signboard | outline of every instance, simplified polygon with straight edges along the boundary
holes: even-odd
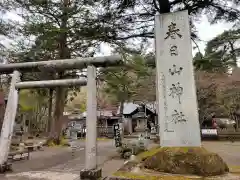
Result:
[[[188,147],[190,146],[195,147],[201,146],[200,127],[199,129],[198,111],[195,82],[193,72],[192,49],[190,34],[188,11],[180,11],[178,12],[160,15],[156,15],[155,19],[156,55],[157,81],[157,98],[158,106],[160,129],[160,145],[163,147]]]
[[[218,129],[202,129],[201,131],[202,135],[218,135],[217,130]]]
[[[120,128],[119,124],[116,124],[112,127],[114,127],[114,132],[115,146],[117,147],[121,147],[122,145],[121,139]]]

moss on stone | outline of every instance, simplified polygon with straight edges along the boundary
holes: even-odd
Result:
[[[165,147],[163,148],[159,148],[153,151],[147,152],[152,155],[147,156],[146,154],[143,164],[145,168],[154,170],[159,172],[163,172],[177,174],[190,174],[204,176],[210,176],[221,175],[227,172],[229,172],[229,168],[223,160],[218,154],[209,152],[203,147]]]
[[[137,158],[141,161],[143,161],[148,158],[154,155],[163,149],[159,147],[155,147],[153,148],[152,148],[149,150],[141,153],[137,155]]]
[[[127,172],[118,171],[112,175],[115,176],[119,178],[120,177],[128,179],[139,180],[199,180],[203,178],[193,177],[195,178],[193,178],[181,176],[171,176],[165,175],[167,176],[159,175],[150,175],[142,174],[138,174]]]

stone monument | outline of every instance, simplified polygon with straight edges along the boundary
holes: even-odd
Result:
[[[215,179],[213,176],[222,175],[230,171],[228,166],[218,154],[209,152],[205,148],[201,147],[200,132],[197,106],[195,85],[193,73],[190,32],[188,14],[187,10],[163,15],[156,15],[155,24],[156,41],[157,89],[158,110],[160,130],[160,147],[152,151],[148,152],[148,157],[131,169],[134,174],[129,175],[129,168],[123,167],[120,172],[121,176],[110,178],[113,179],[129,179],[129,177],[140,177],[144,179],[154,178],[158,179],[162,179],[163,175],[162,173],[166,173],[166,179],[193,179],[188,175],[197,175],[203,177],[192,177],[199,179]],[[151,170],[155,175],[159,173],[158,177],[148,175],[144,177],[144,172],[150,172],[144,170]],[[138,142],[142,144],[143,139],[141,136]],[[216,179],[227,179],[222,176]],[[124,176],[124,168],[126,169],[126,176]],[[180,174],[188,176],[180,176]],[[210,178],[205,177],[210,175]]]
[[[193,71],[192,50],[188,13],[187,11],[182,11],[178,12],[160,15],[156,15],[155,24],[155,36],[156,38],[155,43],[156,53],[157,79],[158,106],[160,131],[160,145],[163,147],[184,147],[188,146],[193,147],[197,147],[201,146],[201,142],[199,125],[195,83]]]

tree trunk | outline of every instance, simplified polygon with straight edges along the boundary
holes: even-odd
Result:
[[[171,9],[169,0],[158,0],[158,1],[160,8],[160,14],[165,13],[169,13],[170,11],[170,7]]]
[[[124,103],[124,101],[121,101],[120,104],[120,109],[119,114],[120,112],[121,117],[123,117]],[[124,120],[121,118],[120,117],[119,122],[122,122]]]
[[[119,110],[120,116],[119,122],[120,130],[121,138],[123,141],[124,135],[124,128],[123,115],[124,105],[125,101],[122,100],[120,103],[120,112]]]
[[[54,128],[54,121],[52,119],[52,110],[53,94],[53,89],[49,89],[49,93],[48,108],[48,118],[47,131],[51,137],[53,135],[54,131],[53,126]]]
[[[231,51],[230,51],[233,62],[232,66],[233,65],[235,67],[237,67],[237,61],[236,50],[235,50],[233,42],[229,41],[229,43]]]
[[[59,88],[56,89],[56,102],[54,116],[54,129],[53,127],[55,134],[56,132],[57,137],[60,137],[61,135],[61,124],[59,124],[61,121],[63,115],[65,102],[65,96],[64,89],[59,87]]]
[[[70,58],[70,54],[67,45],[67,28],[68,12],[69,0],[64,0],[63,2],[63,6],[62,10],[61,23],[59,37],[59,58],[62,59],[68,59]],[[54,115],[54,119],[55,125],[58,124],[58,125],[57,129],[54,125],[54,127],[57,137],[60,137],[61,135],[61,124],[55,122],[59,122],[62,118],[64,109],[65,101],[65,89],[60,87],[59,87],[57,88],[56,89],[56,102]],[[61,79],[63,78],[64,74],[64,72],[59,72],[58,74],[58,78]]]

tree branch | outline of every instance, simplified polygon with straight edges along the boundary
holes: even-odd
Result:
[[[156,1],[158,0],[154,0],[153,0],[153,4],[155,8],[158,12],[160,12],[160,8],[158,6]],[[158,1],[159,4],[159,0]]]

